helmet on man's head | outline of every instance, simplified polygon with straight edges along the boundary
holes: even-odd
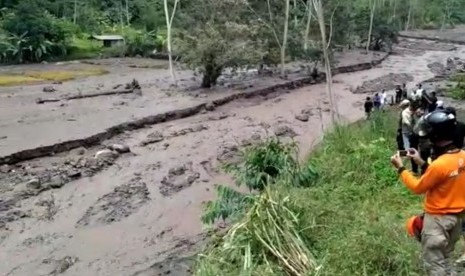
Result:
[[[432,142],[441,141],[452,141],[454,138],[457,123],[456,116],[452,112],[445,110],[436,110],[422,117],[418,123],[418,132],[419,136],[424,137],[428,137]]]

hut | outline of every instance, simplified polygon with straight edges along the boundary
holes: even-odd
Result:
[[[103,42],[103,46],[106,47],[112,47],[122,45],[124,45],[125,42],[123,36],[119,35],[93,35],[92,34],[91,39],[101,41]]]

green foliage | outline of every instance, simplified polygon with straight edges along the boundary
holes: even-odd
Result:
[[[237,187],[244,185],[251,191],[263,192],[267,186],[271,185],[279,181],[288,183],[293,186],[307,187],[315,182],[318,175],[310,164],[300,165],[298,161],[297,148],[295,143],[285,144],[275,138],[270,138],[259,144],[246,148],[243,152],[243,160],[237,164],[225,164],[225,171],[230,173],[234,176]],[[216,201],[208,202],[205,207],[205,212],[201,220],[207,224],[211,224],[219,218],[223,220],[236,218],[258,198],[253,195],[246,195],[224,186],[218,186],[217,191],[218,197]]]
[[[305,186],[309,185],[317,178],[317,174],[310,165],[302,167],[298,161],[297,145],[294,143],[285,144],[275,138],[271,138],[259,144],[246,149],[243,154],[244,158],[242,162],[238,164],[230,164],[226,165],[226,172],[231,173],[235,178],[237,186],[245,185],[251,191],[255,190],[262,191],[269,185],[281,177],[285,176],[290,178],[292,185],[301,186]]]
[[[243,212],[248,209],[255,200],[254,196],[244,194],[237,191],[229,187],[221,185],[216,186],[217,195],[217,199],[214,201],[210,201],[206,203],[204,212],[201,219],[203,223],[211,225],[217,220],[221,218],[224,222],[227,218],[234,220],[245,213]]]
[[[395,148],[396,119],[398,114],[388,113],[377,114],[369,121],[360,122],[349,126],[337,127],[325,136],[323,142],[310,157],[310,161],[320,176],[313,185],[304,188],[294,186],[280,180],[269,186],[275,202],[283,204],[280,200],[289,199],[285,206],[296,216],[295,223],[289,223],[293,220],[287,216],[286,220],[290,227],[285,229],[270,224],[262,217],[252,215],[258,209],[263,210],[269,208],[265,202],[255,201],[253,206],[263,204],[252,209],[234,225],[226,235],[217,239],[207,251],[200,256],[197,268],[197,275],[369,275],[422,275],[420,262],[419,246],[416,241],[409,238],[405,231],[405,219],[421,210],[421,198],[410,193],[397,179],[397,175],[390,165],[388,160]],[[313,260],[311,269],[301,274],[284,271],[286,267],[280,260],[273,257],[277,255],[298,258],[296,254],[290,254],[283,248],[276,246],[271,248],[283,254],[273,254],[259,236],[272,237],[276,244],[283,245],[282,238],[269,234],[256,235],[258,229],[271,233],[289,234],[297,233],[308,251],[304,255]],[[285,211],[279,212],[285,216]]]
[[[73,33],[77,32],[77,28],[69,22],[56,18],[40,7],[36,1],[30,0],[22,1],[16,7],[15,12],[5,15],[2,21],[2,27],[7,34],[3,40],[3,46],[0,53],[2,57],[2,62],[37,62],[51,57],[64,56],[66,53],[67,38]]]
[[[278,191],[267,188],[255,201],[240,223],[235,224],[225,235],[217,240],[209,249],[206,254],[200,255],[195,275],[307,275],[319,270],[317,262],[306,240],[301,234],[306,229],[315,225],[303,225],[300,217],[301,211],[292,198],[282,194]]]

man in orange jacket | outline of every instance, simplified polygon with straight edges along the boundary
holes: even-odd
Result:
[[[421,240],[423,257],[428,275],[435,276],[443,276],[450,275],[452,269],[449,262],[449,258],[454,249],[456,243],[460,237],[462,220],[464,216],[465,204],[465,152],[455,146],[453,142],[457,122],[455,116],[449,112],[443,110],[439,110],[426,115],[422,124],[420,134],[429,138],[437,157],[427,168],[424,174],[419,178],[415,177],[412,173],[406,170],[403,164],[403,159],[397,154],[391,157],[391,162],[398,170],[400,178],[407,188],[417,194],[425,194],[423,228],[421,234]],[[420,164],[422,160],[416,150],[408,149],[408,156]]]

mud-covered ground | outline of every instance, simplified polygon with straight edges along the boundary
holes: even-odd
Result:
[[[216,108],[212,106],[197,115],[122,133],[96,146],[78,148],[52,156],[0,167],[0,260],[0,275],[161,275],[165,274],[178,275],[189,274],[189,259],[172,260],[193,254],[205,241],[205,231],[200,222],[202,203],[214,197],[213,188],[216,183],[231,183],[231,179],[220,172],[217,166],[222,162],[233,162],[237,160],[240,147],[273,135],[298,141],[302,154],[307,153],[321,138],[323,130],[329,127],[329,108],[324,83],[293,90],[277,91],[266,96],[240,99]],[[39,105],[34,102],[35,97],[44,97],[43,84],[34,86],[1,88],[0,93],[0,138],[0,155],[88,135],[117,123],[167,110],[174,110],[240,90],[228,89],[208,91],[174,92],[167,81],[168,73],[153,64],[161,61],[124,59],[99,61],[111,74],[67,82],[56,86],[57,94],[104,90],[137,77],[142,86],[142,96],[122,95]],[[380,65],[370,70],[335,75],[333,87],[341,116],[345,122],[352,122],[363,117],[362,103],[365,97],[371,93],[404,81],[412,88],[417,83],[435,76],[431,64],[441,64],[446,67],[448,58],[465,58],[465,48],[461,46],[419,51],[409,49],[409,41],[403,41],[393,54]],[[353,64],[377,57],[345,52],[346,57],[340,64]],[[245,77],[254,88],[281,81],[270,77],[260,79]],[[181,71],[180,76],[182,90],[193,86],[194,82],[188,71]],[[363,94],[351,93],[361,87],[370,93]],[[425,50],[430,46],[414,40],[413,45],[423,45]],[[151,68],[133,68],[141,62]]]
[[[202,78],[192,72],[178,67],[177,76],[179,88],[172,88],[166,61],[132,58],[130,59],[116,59],[85,61],[85,63],[67,63],[18,66],[6,66],[0,69],[0,73],[18,73],[26,71],[52,71],[102,68],[110,72],[106,75],[83,78],[65,82],[61,84],[45,83],[34,85],[11,87],[0,87],[0,156],[8,155],[15,152],[68,140],[91,136],[114,125],[147,116],[189,107],[237,93],[245,89],[256,89],[284,82],[280,78],[269,76],[258,77],[256,72],[231,74],[226,74],[219,79],[220,86],[214,89],[198,90]],[[87,98],[75,100],[36,104],[36,98],[62,98],[66,96],[91,94],[121,89],[133,79],[137,79],[142,88],[142,96],[132,94]],[[369,62],[383,56],[378,53],[362,54],[359,50],[348,53],[338,53],[338,66]],[[286,71],[289,78],[303,77],[307,71],[298,63],[289,65]],[[43,92],[44,88],[51,88],[56,91],[51,93]]]

